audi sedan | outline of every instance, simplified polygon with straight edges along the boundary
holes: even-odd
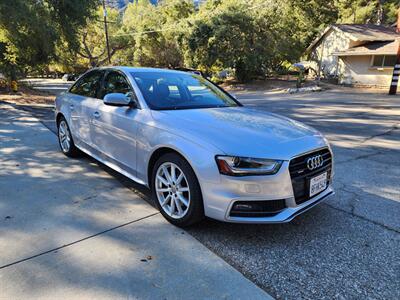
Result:
[[[73,158],[83,151],[118,172],[151,189],[155,204],[166,219],[177,226],[187,226],[202,220],[205,216],[227,222],[254,223],[274,223],[287,222],[334,193],[332,188],[333,160],[331,149],[326,139],[317,131],[303,124],[281,116],[244,106],[232,96],[200,75],[185,72],[150,68],[109,67],[92,69],[78,79],[68,91],[58,96],[56,100],[56,118],[60,148],[65,155]]]

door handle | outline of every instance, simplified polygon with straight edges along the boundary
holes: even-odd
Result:
[[[96,112],[93,113],[94,118],[96,118],[96,119],[100,118],[101,113],[100,115],[100,113],[96,111]]]
[[[70,108],[71,111],[74,110],[74,105],[72,104],[71,103]]]

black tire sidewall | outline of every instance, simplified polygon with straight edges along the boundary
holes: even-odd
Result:
[[[194,224],[200,221],[204,218],[204,209],[202,195],[199,183],[197,178],[192,168],[188,162],[181,156],[177,154],[173,153],[167,153],[159,158],[156,162],[154,166],[152,171],[151,182],[151,188],[154,202],[157,207],[163,216],[171,223],[177,226],[182,227],[186,227]],[[190,191],[190,202],[188,211],[184,217],[180,219],[176,219],[171,217],[166,213],[164,211],[160,204],[156,193],[155,186],[155,179],[157,172],[158,168],[165,162],[170,162],[175,164],[182,170],[185,175],[188,182],[189,187]]]

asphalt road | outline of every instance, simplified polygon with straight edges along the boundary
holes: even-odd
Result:
[[[391,97],[384,95],[352,92],[340,90],[298,95],[276,94],[260,91],[236,93],[240,100],[246,105],[284,115],[317,128],[327,136],[333,146],[335,158],[335,180],[336,196],[287,224],[275,225],[248,225],[226,224],[209,220],[187,230],[192,235],[273,296],[284,299],[367,299],[400,299],[400,293],[400,149],[400,97]],[[28,110],[41,119],[49,128],[54,129],[52,109],[21,107]],[[149,194],[145,189],[105,168],[134,191],[139,191],[148,202]]]
[[[73,83],[72,81],[68,81],[68,82],[61,80],[63,79],[40,78],[27,78],[20,81],[34,89],[41,91],[44,91],[56,95],[64,91],[70,87]]]

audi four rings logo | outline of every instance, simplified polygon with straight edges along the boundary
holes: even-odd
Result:
[[[307,162],[307,166],[309,170],[313,170],[322,166],[324,162],[323,157],[321,155],[318,155],[308,158]]]

